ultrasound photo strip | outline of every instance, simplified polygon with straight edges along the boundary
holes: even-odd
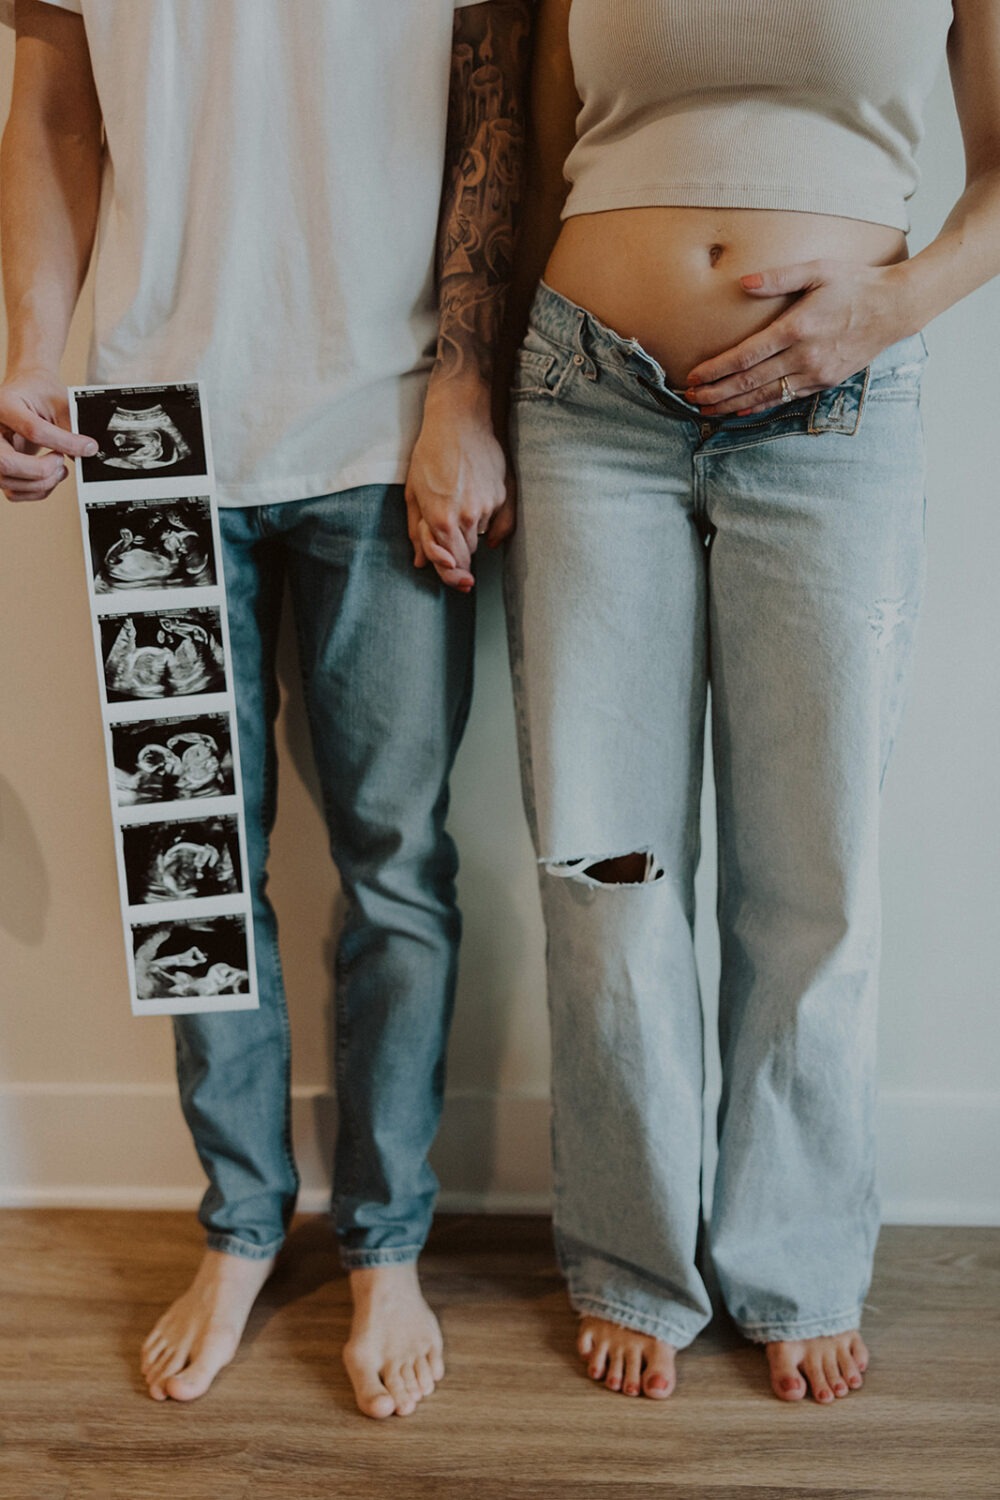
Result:
[[[96,437],[100,452],[92,459],[76,460],[76,476],[104,731],[132,1012],[146,1016],[258,1008],[245,826],[218,513],[203,393],[197,383],[127,387],[83,387],[69,391],[73,430]]]

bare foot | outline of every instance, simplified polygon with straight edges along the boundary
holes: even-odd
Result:
[[[376,1419],[410,1415],[424,1396],[429,1396],[444,1375],[443,1342],[438,1321],[422,1296],[415,1262],[355,1270],[348,1275],[355,1309],[349,1338],[342,1354],[360,1412]]]
[[[587,1363],[589,1376],[595,1381],[604,1383],[609,1390],[632,1396],[644,1395],[654,1399],[665,1399],[671,1395],[676,1384],[675,1348],[652,1337],[593,1316],[582,1316],[577,1344],[578,1352]]]
[[[219,1371],[234,1358],[252,1305],[274,1266],[274,1258],[252,1259],[207,1249],[191,1286],[158,1321],[142,1347],[142,1372],[154,1400],[193,1400],[206,1392]]]
[[[857,1330],[838,1335],[797,1341],[772,1342],[766,1346],[773,1390],[780,1400],[801,1401],[808,1391],[819,1404],[829,1404],[861,1388],[869,1360],[869,1353]]]

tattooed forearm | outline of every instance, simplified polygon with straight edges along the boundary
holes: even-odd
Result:
[[[533,0],[486,0],[456,12],[451,78],[446,172],[438,253],[440,329],[437,372],[447,376],[472,373],[489,383],[510,280],[518,209],[522,197]]]

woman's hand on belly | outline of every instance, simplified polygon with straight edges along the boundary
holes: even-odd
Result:
[[[742,276],[739,282],[746,296],[753,299],[792,295],[797,299],[761,330],[692,369],[686,377],[684,397],[710,416],[761,411],[787,400],[835,386],[870,363],[885,348],[907,334],[913,333],[900,263],[878,266],[824,258]]]

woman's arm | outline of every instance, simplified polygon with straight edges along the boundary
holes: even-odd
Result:
[[[17,36],[12,103],[0,154],[0,187],[4,290],[8,321],[7,373],[0,389],[0,487],[12,500],[44,498],[65,474],[62,454],[74,456],[96,448],[90,440],[70,434],[65,390],[58,376],[59,362],[92,247],[99,201],[102,157],[102,125],[82,18],[37,0],[17,0]],[[39,447],[52,451],[39,457]]]
[[[799,300],[764,330],[689,372],[686,396],[710,415],[765,409],[779,399],[782,374],[798,395],[835,385],[867,364],[891,343],[922,328],[927,322],[1000,272],[1000,0],[954,0],[954,20],[949,36],[948,57],[966,155],[966,188],[934,241],[912,259],[886,267],[859,266],[837,261],[818,261],[770,270],[742,278],[743,289],[750,297],[800,293]]]

